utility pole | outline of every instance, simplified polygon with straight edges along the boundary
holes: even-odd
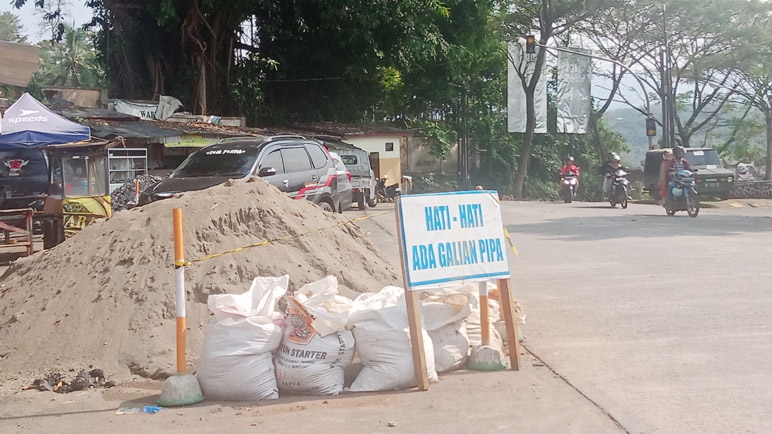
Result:
[[[661,79],[663,90],[663,143],[665,143],[664,138],[667,137],[667,147],[673,147],[677,145],[675,134],[675,105],[672,82],[672,69],[671,54],[667,29],[667,18],[666,5],[663,3],[663,34],[664,50],[662,66],[663,71]]]
[[[463,130],[458,142],[457,159],[457,165],[458,187],[459,191],[469,190],[469,138],[468,88],[468,84],[464,84],[462,91],[464,92],[461,97],[460,108],[463,114],[462,126]]]

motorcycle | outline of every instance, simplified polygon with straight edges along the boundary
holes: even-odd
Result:
[[[674,175],[675,185],[672,190],[673,199],[666,201],[664,205],[667,215],[672,216],[678,211],[686,211],[690,217],[697,217],[700,209],[698,194],[695,187],[695,176],[693,172],[686,170],[680,170]]]
[[[399,184],[393,184],[389,186],[386,186],[386,182],[387,178],[383,177],[378,179],[376,186],[376,192],[379,202],[392,202],[395,198],[401,194],[401,189]]]
[[[612,191],[609,197],[609,202],[612,208],[616,206],[616,204],[620,204],[623,209],[626,209],[628,205],[628,193],[630,190],[630,183],[627,177],[628,173],[621,169],[617,169],[611,177],[612,179]]]
[[[571,203],[576,193],[578,182],[577,178],[576,173],[572,171],[568,171],[561,176],[561,188],[560,186],[559,196],[563,199],[565,203]]]

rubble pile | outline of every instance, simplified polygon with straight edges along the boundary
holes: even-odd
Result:
[[[154,175],[140,175],[131,180],[126,182],[120,187],[111,193],[111,197],[112,211],[115,212],[124,210],[137,205],[136,182],[138,181],[140,185],[139,191],[141,192],[150,187],[162,181],[162,178]]]
[[[29,388],[40,391],[51,391],[57,393],[68,393],[82,390],[90,388],[110,388],[116,386],[116,382],[111,380],[107,382],[104,373],[101,369],[95,368],[88,371],[80,370],[71,381],[66,381],[66,375],[58,371],[51,371],[42,378],[36,379]]]
[[[344,216],[324,212],[308,201],[296,201],[259,179],[226,183],[203,191],[185,193],[173,198],[114,214],[110,219],[96,222],[55,248],[18,260],[0,279],[0,371],[0,380],[30,381],[53,368],[63,370],[96,364],[120,380],[132,373],[151,378],[162,378],[175,372],[175,281],[173,263],[173,239],[172,208],[183,208],[186,259],[190,260],[213,254],[291,235],[298,237],[197,262],[186,268],[188,343],[188,361],[193,366],[198,359],[204,331],[211,318],[206,303],[210,294],[242,293],[255,276],[291,276],[290,291],[329,275],[337,277],[342,295],[352,298],[363,292],[374,292],[399,281],[398,274],[378,252],[355,224],[347,224]]]

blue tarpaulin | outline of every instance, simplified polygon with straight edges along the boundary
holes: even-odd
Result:
[[[0,149],[40,147],[55,144],[63,144],[72,142],[87,141],[91,138],[89,127],[68,120],[54,113],[26,92],[12,105],[6,111],[2,121],[2,132],[0,136]]]

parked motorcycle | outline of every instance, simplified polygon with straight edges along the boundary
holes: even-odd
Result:
[[[395,198],[401,194],[401,189],[399,184],[394,184],[386,186],[387,177],[383,177],[378,179],[376,186],[376,191],[379,202],[392,202]]]
[[[693,172],[686,170],[680,170],[675,175],[675,185],[672,190],[673,201],[667,201],[664,205],[667,215],[672,216],[678,211],[686,211],[690,217],[697,217],[700,209],[698,194],[695,187],[695,176]]]
[[[611,177],[612,179],[612,191],[609,197],[609,202],[612,208],[616,206],[616,204],[620,204],[623,209],[627,209],[629,193],[631,186],[629,180],[627,179],[628,173],[621,169],[617,169]]]
[[[559,196],[563,199],[565,203],[571,203],[575,195],[578,184],[578,180],[575,172],[571,171],[568,171],[561,176],[561,184],[559,192]]]

